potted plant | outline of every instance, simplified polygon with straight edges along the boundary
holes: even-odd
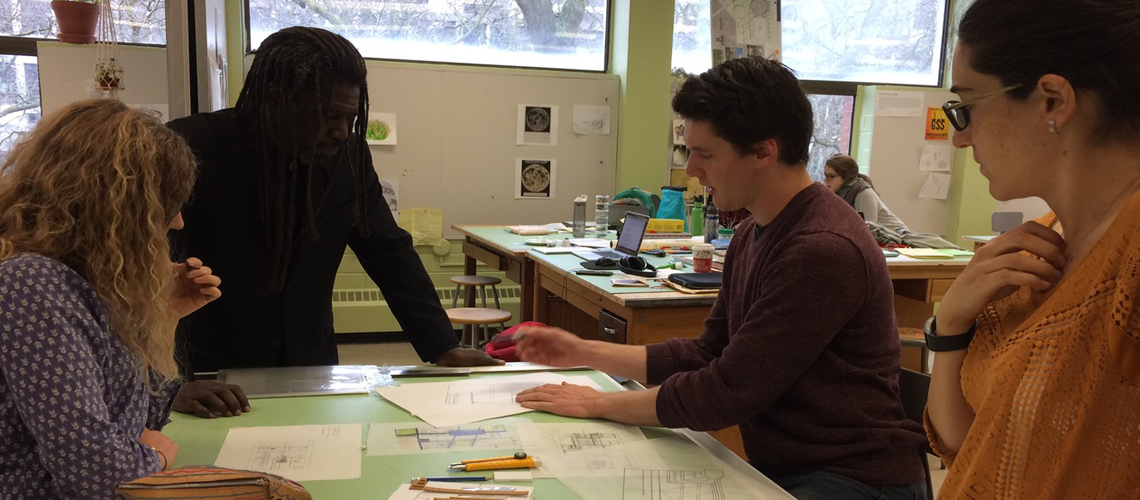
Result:
[[[121,81],[124,70],[115,57],[112,57],[106,60],[99,60],[96,64],[94,73],[97,89],[108,91],[112,91],[123,90]]]
[[[100,12],[99,0],[52,0],[51,5],[60,28],[59,40],[68,43],[83,43],[87,44],[96,42],[95,32]]]

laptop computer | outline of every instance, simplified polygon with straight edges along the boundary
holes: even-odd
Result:
[[[650,219],[648,215],[629,211],[626,215],[625,222],[620,233],[614,250],[602,249],[585,249],[572,251],[573,254],[583,259],[595,261],[601,258],[619,259],[630,256],[637,256]]]

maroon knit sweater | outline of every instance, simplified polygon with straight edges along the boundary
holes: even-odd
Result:
[[[648,382],[661,385],[656,404],[658,418],[666,426],[716,431],[739,423],[749,461],[759,470],[773,472],[805,467],[822,469],[878,486],[918,483],[925,479],[918,451],[924,439],[921,426],[907,419],[899,399],[900,346],[893,306],[893,288],[882,252],[856,212],[824,186],[814,184],[798,193],[768,226],[758,227],[750,217],[738,230],[727,255],[722,288],[699,339],[676,339],[648,346]]]

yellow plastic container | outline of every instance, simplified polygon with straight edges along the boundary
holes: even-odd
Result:
[[[647,228],[647,232],[670,233],[680,233],[684,231],[684,221],[680,219],[650,219]]]

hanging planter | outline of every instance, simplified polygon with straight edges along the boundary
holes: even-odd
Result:
[[[109,97],[117,99],[117,92],[125,90],[124,79],[125,70],[120,61],[115,26],[115,21],[111,11],[110,2],[103,2],[100,6],[101,15],[99,21],[99,39],[96,45],[96,58],[94,70],[94,76],[96,87],[100,90],[107,92]]]
[[[88,1],[66,0],[53,0],[51,4],[61,31],[57,36],[60,41],[69,43],[90,44],[96,41],[95,33],[101,10],[97,0]]]
[[[112,57],[106,60],[97,61],[95,72],[96,85],[100,90],[109,91],[114,91],[123,90],[122,83],[122,76],[124,71],[116,58]]]

